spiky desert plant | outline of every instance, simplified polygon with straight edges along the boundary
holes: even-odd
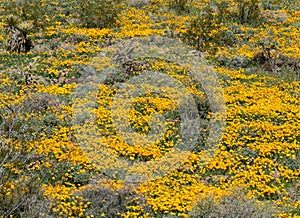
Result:
[[[4,16],[4,20],[5,28],[7,29],[15,27],[20,23],[20,20],[18,16],[17,18],[17,16],[13,14],[11,14],[7,15],[5,18]]]
[[[25,21],[23,21],[17,25],[17,27],[20,31],[21,33],[27,36],[28,34],[32,32],[33,28],[33,26],[31,22]]]
[[[51,9],[45,5],[43,0],[14,0],[16,1],[8,0],[4,0],[0,2],[2,6],[5,11],[4,14],[14,14],[18,16],[23,20],[32,21],[36,27],[44,27],[45,23],[47,14],[52,13],[52,7]]]
[[[31,49],[32,45],[32,41],[28,38],[28,34],[33,30],[33,26],[30,22],[26,21],[21,21],[16,15],[10,14],[11,15],[7,15],[4,19],[5,25],[6,38],[5,43],[6,50],[10,52],[19,52],[17,53],[23,52],[27,52]]]

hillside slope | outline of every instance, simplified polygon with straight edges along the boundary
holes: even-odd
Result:
[[[0,217],[205,217],[277,217],[300,217],[300,42],[300,1],[254,0],[214,0],[206,1],[182,0],[174,1],[162,0],[96,1],[36,0],[16,1],[0,0],[1,9],[0,14],[0,127]],[[181,154],[167,160],[165,164],[158,166],[161,177],[137,183],[124,182],[124,174],[131,171],[144,172],[144,176],[153,175],[156,166],[133,168],[125,164],[155,161],[167,156],[177,144],[192,134],[193,125],[197,126],[196,132],[201,134],[188,157],[181,162],[179,167],[168,171],[168,166],[181,160]],[[215,142],[212,157],[203,164],[210,128],[209,124],[214,118],[215,105],[224,102],[226,111],[221,140]],[[221,87],[221,91],[194,78],[189,73],[195,62],[175,63],[172,59],[173,53],[194,58],[204,65],[201,69],[214,77]],[[178,96],[189,96],[192,103],[180,109],[176,105]],[[146,89],[135,94],[134,88],[121,91],[125,82]],[[134,39],[149,39],[149,47],[135,46]],[[147,71],[150,79],[155,73],[160,79],[145,87]],[[154,36],[166,37],[171,44],[157,43]],[[214,91],[222,93],[219,100],[213,101],[209,93]],[[201,123],[196,123],[184,115],[200,118]],[[144,52],[142,56],[133,56],[135,49]],[[151,50],[156,42],[161,50]],[[163,123],[156,121],[163,115]],[[183,45],[191,51],[182,50]],[[172,85],[163,87],[164,82]],[[213,135],[214,140],[220,136]]]

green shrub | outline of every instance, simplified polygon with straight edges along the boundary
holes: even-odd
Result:
[[[260,17],[261,17],[260,13],[260,9],[259,4],[260,4],[260,0],[235,0],[236,5],[237,3],[237,8],[236,15],[239,22],[244,25],[245,24],[256,24],[260,22]]]
[[[218,63],[222,66],[224,66],[235,69],[245,68],[251,66],[251,59],[248,58],[244,56],[235,56],[231,58],[229,58],[225,56],[220,56],[222,57],[218,57]]]
[[[116,20],[117,16],[121,9],[121,0],[95,0],[87,1],[83,0],[79,0],[75,2],[76,13],[78,14],[78,18],[80,19],[81,24],[87,27],[105,28],[109,28],[117,26],[116,25]]]
[[[194,46],[197,50],[206,50],[209,46],[209,42],[212,42],[212,36],[210,36],[210,32],[215,29],[217,28],[217,24],[215,21],[211,8],[207,8],[209,9],[205,12],[201,13],[194,19],[188,24],[188,28],[186,33],[181,36],[183,40],[187,41],[190,45]]]
[[[195,18],[190,21],[187,25],[187,29],[186,33],[180,35],[182,40],[194,47],[198,50],[203,51],[208,51],[214,53],[218,46],[225,44],[232,44],[234,40],[234,34],[231,34],[230,31],[227,32],[226,28],[220,28],[224,26],[223,22],[228,13],[225,4],[219,4],[217,8],[213,5],[207,5],[197,14]]]
[[[168,8],[171,9],[175,10],[178,14],[182,14],[182,13],[187,11],[188,10],[187,5],[192,1],[188,0],[168,0],[167,5],[168,3]]]
[[[187,30],[185,33],[180,35],[181,39],[192,46],[198,50],[203,51],[208,51],[213,54],[217,51],[217,47],[224,46],[233,46],[237,41],[236,32],[235,28],[237,23],[242,24],[255,25],[260,23],[261,21],[260,5],[258,0],[245,0],[241,1],[235,1],[235,6],[231,6],[228,1],[211,1],[208,3],[204,3],[204,4],[201,10],[195,10],[195,17],[186,24]]]
[[[296,0],[281,1],[279,0],[261,0],[261,4],[264,10],[279,10],[284,8],[286,9],[290,9],[299,10],[299,2]]]

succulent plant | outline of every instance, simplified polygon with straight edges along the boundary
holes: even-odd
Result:
[[[33,30],[33,26],[32,23],[31,23],[27,21],[23,21],[17,25],[17,27],[20,31],[22,33],[25,35],[27,35]]]
[[[20,22],[19,16],[18,18],[17,16],[13,14],[10,14],[5,17],[4,18],[5,27],[8,28],[16,27]]]

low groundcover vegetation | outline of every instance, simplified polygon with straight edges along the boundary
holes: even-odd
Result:
[[[300,25],[300,3],[295,0],[208,0],[204,1],[188,0],[106,0],[79,1],[57,0],[0,0],[0,194],[0,217],[221,217],[300,217]],[[128,122],[136,135],[147,136],[154,128],[150,124],[156,114],[164,116],[165,130],[160,139],[147,147],[142,144],[132,145],[119,134],[114,124],[113,103],[119,84],[153,70],[163,73],[184,85],[194,100],[201,122],[201,136],[196,147],[180,167],[158,178],[138,183],[130,183],[103,172],[89,155],[80,148],[78,141],[78,129],[87,122],[89,115],[83,114],[75,119],[74,105],[88,105],[76,90],[83,83],[88,91],[96,88],[95,102],[91,109],[95,117],[97,130],[109,151],[129,162],[157,160],[168,154],[180,139],[182,118],[171,98],[158,93],[145,93],[135,98],[128,113]],[[132,45],[124,43],[122,50],[114,57],[108,57],[109,49],[119,41],[154,35],[179,40],[191,47],[194,56],[206,61],[217,74],[223,90],[226,108],[226,119],[222,138],[212,158],[205,164],[201,164],[212,111],[204,88],[189,76],[187,68],[172,61],[152,58],[135,58],[130,55]],[[101,164],[109,166],[109,162]],[[113,66],[112,59],[117,66]]]

